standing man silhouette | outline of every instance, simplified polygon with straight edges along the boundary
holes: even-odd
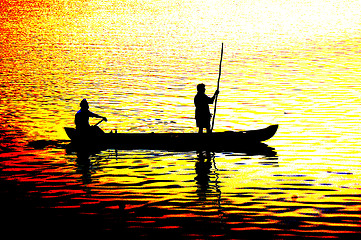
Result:
[[[207,132],[207,133],[211,133],[210,125],[211,115],[208,104],[213,104],[215,97],[219,94],[219,90],[216,90],[212,98],[208,97],[205,93],[206,89],[204,84],[202,83],[197,85],[197,93],[195,97],[194,98],[194,103],[196,108],[195,111],[196,125],[199,129],[198,133],[203,133],[203,128],[206,128]]]

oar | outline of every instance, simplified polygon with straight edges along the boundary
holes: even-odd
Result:
[[[219,90],[220,81],[221,73],[221,67],[223,55],[223,44],[222,42],[221,55],[219,67],[219,75],[217,85],[217,90]],[[215,98],[214,110],[212,122],[211,132],[212,132],[214,127],[214,123],[216,112],[216,108],[218,96],[217,94]]]
[[[104,121],[104,119],[101,120],[97,123],[93,126],[98,126],[100,123]]]

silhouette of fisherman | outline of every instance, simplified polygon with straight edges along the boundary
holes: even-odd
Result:
[[[210,125],[211,115],[208,104],[213,104],[215,97],[219,94],[219,90],[216,90],[213,97],[212,98],[208,97],[205,93],[206,89],[204,84],[202,83],[197,85],[197,91],[198,91],[195,97],[194,98],[194,103],[196,108],[195,111],[196,125],[199,129],[198,133],[203,133],[203,128],[206,128],[207,132],[207,133],[211,133]]]
[[[107,122],[107,118],[94,113],[90,111],[89,112],[89,107],[88,103],[86,99],[83,99],[80,104],[81,109],[75,114],[75,118],[76,130],[80,135],[92,135],[105,133],[97,126],[90,126],[89,121],[89,117],[101,118]]]

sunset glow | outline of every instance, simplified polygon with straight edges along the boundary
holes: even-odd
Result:
[[[34,184],[33,192],[39,192],[42,199],[68,198],[51,209],[78,209],[82,214],[88,206],[101,206],[124,217],[128,229],[160,229],[166,231],[175,231],[182,228],[175,219],[187,218],[197,223],[208,220],[218,227],[209,236],[225,236],[223,225],[227,225],[229,236],[236,236],[238,232],[269,231],[277,238],[288,236],[321,236],[321,229],[329,237],[336,237],[344,233],[359,233],[360,221],[354,220],[359,218],[361,135],[360,130],[361,56],[361,1],[319,0],[241,0],[186,0],[180,1],[158,0],[94,0],[90,1],[58,0],[21,1],[21,0],[1,2],[0,53],[0,109],[1,137],[0,152],[3,180]],[[196,132],[194,99],[197,83],[206,84],[206,94],[212,96],[216,90],[222,42],[224,47],[220,87],[214,131],[236,131],[256,129],[277,123],[280,127],[276,135],[266,143],[269,150],[275,151],[274,155],[226,151],[214,153],[209,165],[200,165],[207,170],[202,174],[198,167],[199,157],[196,151],[180,152],[151,149],[108,149],[87,157],[86,161],[66,147],[67,136],[63,127],[74,127],[74,116],[83,97],[88,99],[91,111],[106,117],[109,121],[99,126],[106,132]],[[35,149],[27,143],[42,140],[50,146]],[[147,216],[149,209],[159,212],[159,216]],[[165,226],[167,219],[175,220]],[[90,210],[85,214],[99,214]],[[98,122],[92,118],[91,124]]]

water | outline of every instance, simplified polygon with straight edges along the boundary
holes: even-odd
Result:
[[[282,239],[302,237],[359,238],[360,217],[360,133],[359,129],[360,71],[359,2],[319,1],[315,3],[273,1],[271,5],[262,1],[243,1],[241,5],[230,1],[196,1],[166,2],[131,1],[47,2],[38,3],[8,3],[2,12],[1,83],[0,123],[1,127],[1,191],[5,201],[2,208],[9,220],[4,229],[26,228],[27,233],[50,230],[87,233],[127,233],[137,238],[168,236],[191,239],[225,238],[230,239],[260,237]],[[132,151],[110,149],[91,156],[79,156],[66,150],[64,126],[74,126],[73,119],[81,99],[87,98],[93,111],[110,119],[100,126],[106,131],[116,129],[120,132],[195,132],[193,97],[198,83],[205,82],[209,96],[216,90],[221,42],[225,44],[222,68],[221,89],[217,107],[216,131],[262,128],[275,123],[280,125],[278,132],[267,144],[276,156],[262,154],[248,155],[241,152],[214,152],[204,164],[196,152],[173,152],[141,149]],[[28,145],[39,140],[50,140],[39,146]],[[43,220],[33,221],[35,215],[42,216]]]

